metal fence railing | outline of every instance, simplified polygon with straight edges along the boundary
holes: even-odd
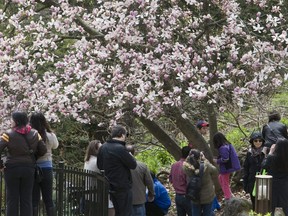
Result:
[[[55,216],[96,216],[108,216],[108,187],[106,179],[100,174],[93,172],[66,166],[61,162],[53,169],[54,173],[53,194],[53,198],[55,205]],[[0,178],[0,210],[1,216],[5,214],[6,208],[5,195],[5,187],[4,176],[1,171]],[[39,208],[39,216],[46,216],[44,204],[41,201]]]

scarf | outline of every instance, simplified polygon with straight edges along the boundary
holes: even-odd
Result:
[[[21,134],[28,134],[31,130],[31,126],[29,125],[27,125],[23,127],[17,127],[13,128],[13,130]]]
[[[262,153],[263,147],[259,147],[261,148],[252,148],[251,152],[253,157],[256,157]]]

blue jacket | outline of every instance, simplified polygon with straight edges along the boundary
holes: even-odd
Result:
[[[153,179],[154,183],[154,188],[155,194],[154,201],[153,201],[158,207],[162,209],[163,213],[166,214],[168,213],[168,210],[171,205],[171,201],[168,193],[166,189],[160,182],[157,178],[155,178]]]

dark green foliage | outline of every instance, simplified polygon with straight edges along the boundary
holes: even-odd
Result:
[[[58,163],[60,161],[65,161],[67,165],[79,168],[83,167],[85,152],[89,142],[94,139],[97,139],[104,143],[108,136],[108,132],[102,128],[96,125],[99,123],[83,124],[78,122],[70,118],[62,118],[60,123],[55,123],[51,125],[59,141],[59,146],[57,150],[53,150],[53,155],[54,163]]]

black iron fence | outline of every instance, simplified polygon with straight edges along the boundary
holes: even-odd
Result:
[[[108,187],[106,179],[100,174],[93,172],[66,166],[61,161],[54,169],[53,167],[54,174],[53,193],[53,197],[55,205],[55,216],[96,216],[108,216]],[[6,208],[5,195],[5,185],[3,173],[1,171],[0,178],[1,183],[0,186],[0,207],[1,215],[5,215]],[[45,203],[41,202],[39,207],[39,216],[46,216],[45,209],[44,204]]]

